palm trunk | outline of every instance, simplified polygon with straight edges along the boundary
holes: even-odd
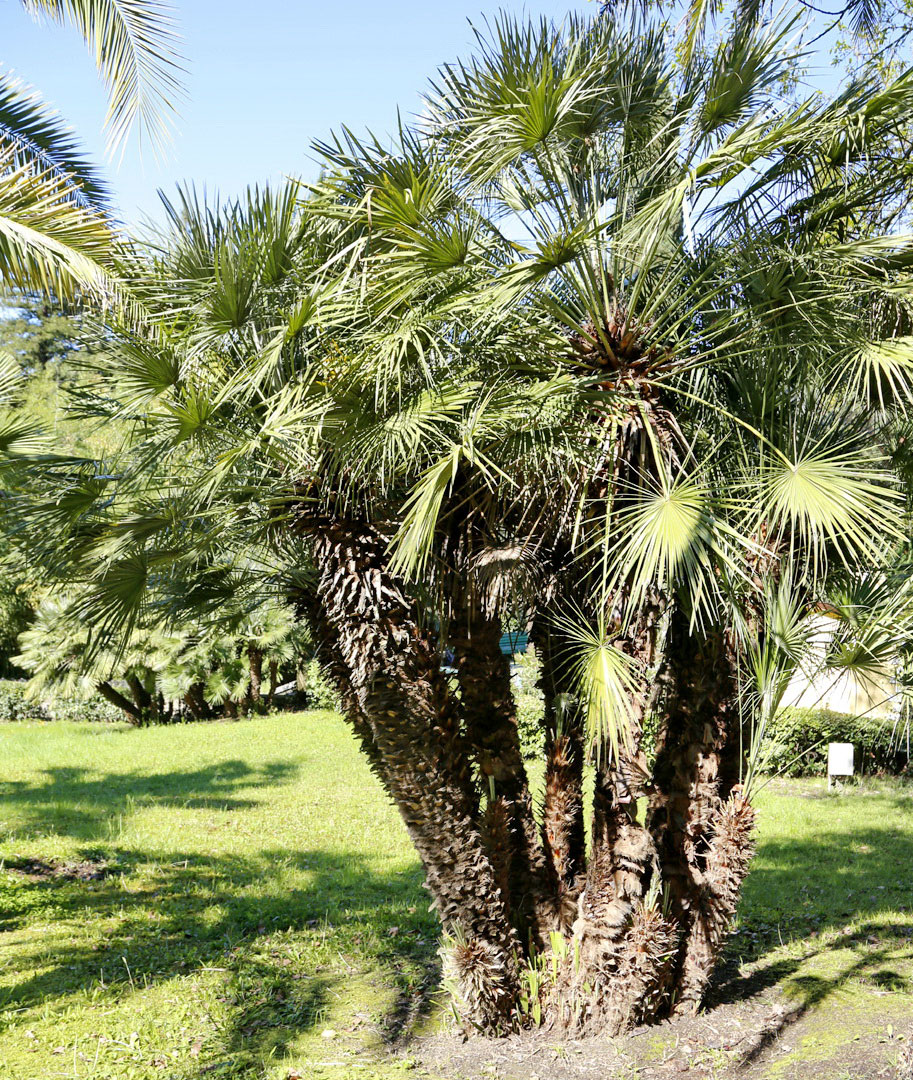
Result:
[[[503,1029],[514,1009],[519,991],[517,959],[522,950],[477,822],[478,800],[471,781],[469,748],[461,732],[455,702],[441,668],[437,644],[418,618],[419,612],[400,581],[387,570],[386,540],[370,527],[338,521],[301,521],[312,537],[318,574],[317,597],[344,678],[345,702],[353,726],[376,763],[376,771],[398,807],[424,866],[428,887],[450,943],[445,960],[467,1016],[486,1030]]]
[[[481,776],[486,804],[482,831],[516,927],[524,940],[530,934],[540,947],[554,918],[546,894],[545,859],[538,833],[518,734],[516,708],[510,681],[510,660],[500,649],[501,623],[475,607],[460,614],[451,634],[467,736]]]
[[[188,689],[184,696],[184,702],[188,710],[195,719],[200,720],[208,718],[211,715],[209,707],[203,694],[203,685],[200,683],[194,683]]]
[[[631,714],[627,740],[622,740],[615,759],[603,751],[595,771],[591,848],[573,932],[571,953],[574,961],[564,965],[555,1000],[558,1023],[578,1031],[615,1035],[652,1016],[660,1003],[668,977],[676,928],[661,909],[661,871],[655,842],[638,814],[650,778],[641,744],[648,696],[644,685],[630,703]],[[635,630],[615,644],[647,666],[651,663],[659,616],[659,605],[646,606]]]
[[[269,664],[269,669],[270,687],[267,699],[267,707],[271,709],[274,704],[279,675],[278,674],[279,668],[277,660],[271,660]]]
[[[682,930],[675,965],[675,1000],[678,1008],[698,1007],[733,918],[750,859],[753,812],[738,787],[739,747],[738,689],[733,645],[725,629],[691,630],[686,614],[676,610],[670,623],[664,672],[664,719],[658,740],[654,792],[651,798],[649,825],[662,863],[664,880],[669,889],[670,912]]]
[[[624,769],[605,766],[598,768],[595,785],[592,851],[569,952],[554,999],[555,1022],[576,1032],[614,1036],[650,1018],[662,1000],[677,930],[662,911],[658,860],[651,836],[635,816],[636,805],[622,776]]]
[[[263,653],[261,649],[253,644],[249,644],[248,649],[249,675],[250,684],[249,693],[249,699],[254,708],[259,708],[261,700]]]
[[[556,927],[563,930],[569,928],[576,916],[577,899],[582,888],[585,868],[585,829],[583,807],[584,746],[580,715],[573,698],[571,684],[565,667],[558,656],[551,629],[544,620],[537,620],[533,631],[540,662],[539,684],[544,700],[545,756],[545,785],[542,832],[552,892],[555,899]]]
[[[135,704],[144,722],[153,719],[153,701],[152,696],[135,673],[128,673],[125,678],[133,696]]]
[[[136,725],[142,724],[143,718],[141,710],[120,693],[107,681],[100,681],[96,687],[101,695],[107,700],[125,713],[129,723]]]

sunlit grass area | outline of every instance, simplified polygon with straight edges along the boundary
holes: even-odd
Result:
[[[732,977],[738,962],[749,980],[722,977],[714,998],[725,1000],[728,993],[749,994],[762,985],[777,983],[804,1009],[845,993],[872,993],[881,1000],[898,993],[913,1024],[913,883],[913,784],[906,780],[870,778],[828,794],[825,780],[773,781],[761,791],[757,801],[759,822],[758,850],[741,905],[738,929],[728,947]],[[885,999],[879,1009],[891,1008]]]
[[[100,881],[12,872],[3,873],[0,1076],[169,1077],[197,1076],[206,1065],[213,1076],[286,1077],[296,1064],[340,1059],[342,1038],[349,1044],[395,1038],[403,1024],[411,1023],[433,980],[436,925],[407,836],[338,717],[313,712],[227,724],[132,730],[99,726],[55,725],[3,728],[2,853],[9,867],[21,859],[104,864]]]
[[[0,726],[0,852],[6,864],[0,880],[0,1078],[186,1078],[393,1077],[412,1071],[409,1055],[387,1053],[435,1012],[437,926],[407,834],[340,719],[332,713],[305,713],[232,723],[137,729],[61,724]],[[884,782],[829,797],[818,781],[770,784],[761,794],[759,852],[714,1001],[731,1002],[779,985],[797,1010],[875,1008],[885,1018],[908,1011],[913,978],[913,787]]]

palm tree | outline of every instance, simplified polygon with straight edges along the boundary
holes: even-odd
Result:
[[[554,1015],[570,1025],[615,1030],[657,1011],[699,1003],[735,907],[747,865],[752,812],[739,781],[740,654],[767,629],[758,587],[786,564],[810,602],[830,561],[879,560],[882,536],[866,523],[877,518],[898,536],[890,478],[872,445],[887,433],[864,384],[873,353],[906,385],[907,350],[871,340],[866,316],[906,257],[904,239],[869,235],[873,211],[909,188],[909,173],[897,166],[896,104],[911,92],[908,74],[886,90],[859,83],[831,102],[779,102],[788,26],[737,25],[708,60],[693,54],[682,68],[671,65],[657,29],[632,21],[568,25],[564,32],[502,20],[471,62],[444,69],[426,107],[426,140],[434,149],[410,160],[414,181],[397,201],[389,189],[407,168],[368,145],[327,148],[343,175],[326,189],[342,214],[370,219],[367,253],[377,288],[358,309],[374,308],[376,367],[385,381],[449,353],[462,333],[479,348],[485,327],[525,319],[528,331],[516,366],[552,379],[561,371],[590,393],[582,421],[592,449],[579,472],[538,500],[521,458],[496,457],[472,430],[472,444],[452,442],[413,488],[391,566],[419,575],[445,537],[487,502],[482,528],[491,547],[506,541],[544,562],[533,634],[547,638],[549,623],[574,644],[582,708],[551,730],[544,853],[563,898],[556,925],[573,936],[548,1001]],[[591,853],[585,871],[580,809],[582,728],[604,735],[612,750],[598,762]],[[641,743],[647,711],[659,717],[655,765],[648,770]],[[468,946],[459,945],[466,983],[485,982]],[[491,458],[516,485],[492,484]],[[855,155],[864,144],[873,168],[864,174]],[[854,150],[850,116],[867,127]],[[549,682],[566,693],[568,680],[551,671]],[[353,176],[367,193],[352,199]],[[636,677],[655,668],[652,687]]]
[[[170,236],[127,270],[152,319],[146,328],[109,326],[123,343],[107,406],[140,419],[138,438],[118,472],[63,461],[44,466],[56,496],[19,513],[46,543],[49,564],[90,582],[84,604],[96,626],[130,627],[164,576],[195,582],[188,595],[207,596],[253,538],[271,544],[276,566],[260,573],[284,584],[319,644],[353,730],[411,832],[444,928],[447,977],[466,1019],[493,1031],[535,1014],[574,1029],[613,1031],[699,1003],[736,908],[751,849],[751,733],[775,701],[771,672],[789,666],[781,594],[802,612],[821,601],[836,568],[851,576],[881,565],[902,529],[897,477],[887,459],[911,385],[908,344],[885,329],[907,320],[909,239],[893,230],[910,180],[903,125],[913,92],[909,74],[885,88],[857,83],[833,100],[783,101],[787,32],[745,21],[723,38],[715,55],[679,62],[663,31],[634,15],[533,25],[502,19],[469,62],[442,70],[419,130],[404,130],[396,151],[346,135],[323,147],[327,175],[304,201],[292,186],[214,211],[186,193],[172,210]],[[507,618],[527,624],[544,660],[546,751],[543,821],[533,814],[500,632]],[[592,754],[596,790],[586,852],[582,795],[585,754]],[[453,682],[440,664],[448,645],[457,653]]]
[[[110,214],[107,193],[94,167],[84,158],[69,128],[32,88],[8,71],[0,71],[0,280],[7,287],[71,296],[76,290],[105,295],[111,292],[111,258],[116,242],[115,224]],[[168,135],[168,120],[181,93],[182,71],[170,9],[155,0],[132,0],[128,3],[100,0],[22,0],[25,10],[36,19],[44,18],[74,26],[85,40],[109,94],[108,141],[112,152],[121,147],[135,124],[157,150],[162,147]]]
[[[269,597],[236,596],[220,605],[216,613],[201,611],[166,625],[153,617],[138,625],[114,648],[98,648],[91,624],[81,615],[79,589],[71,584],[68,593],[46,596],[38,606],[33,623],[20,635],[20,652],[15,663],[30,674],[28,695],[38,700],[49,691],[75,697],[99,694],[121,711],[130,724],[169,723],[188,718],[209,719],[223,710],[230,715],[262,708],[260,688],[250,656],[253,649],[270,667],[273,691],[280,671],[295,663],[305,643],[288,605]]]

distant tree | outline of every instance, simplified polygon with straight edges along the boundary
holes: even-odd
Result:
[[[0,317],[0,347],[19,361],[26,373],[41,370],[52,364],[60,366],[74,352],[84,347],[85,332],[79,313],[69,312],[50,298],[30,295],[16,295],[8,297],[6,315]]]
[[[813,43],[836,39],[836,53],[883,70],[894,60],[913,30],[913,4],[907,0],[798,0],[798,5],[811,19],[808,36],[813,36]],[[681,57],[689,59],[707,46],[715,29],[726,23],[775,19],[782,9],[766,0],[735,0],[711,3],[700,0],[634,0],[640,10],[666,19],[680,28],[679,48]],[[600,9],[603,15],[611,18],[626,6],[621,0],[601,0]]]
[[[212,613],[208,619],[188,619],[168,627],[151,622],[135,626],[126,642],[116,649],[98,648],[91,624],[80,612],[78,593],[71,595],[43,600],[31,625],[21,634],[15,664],[30,675],[28,694],[37,698],[50,690],[75,697],[98,693],[121,710],[132,724],[163,723],[264,710],[271,702],[280,674],[293,678],[297,662],[307,646],[307,635],[284,603],[264,602],[244,614],[229,609]],[[268,694],[261,684],[264,663],[271,679]]]
[[[16,552],[0,559],[0,678],[22,677],[22,669],[15,664],[13,658],[19,653],[19,636],[28,628],[34,617],[34,608],[32,599],[34,582],[30,582],[21,564],[21,558]]]

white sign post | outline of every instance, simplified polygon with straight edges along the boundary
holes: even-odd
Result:
[[[839,776],[854,776],[854,745],[847,743],[829,743],[828,748],[828,791],[832,786],[832,777]]]

